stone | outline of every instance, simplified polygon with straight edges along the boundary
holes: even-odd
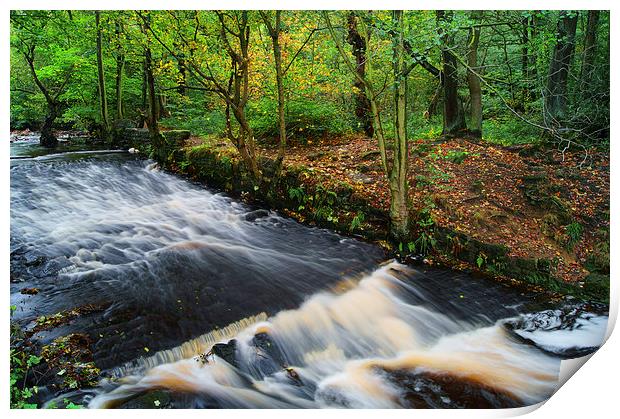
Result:
[[[236,350],[237,342],[234,338],[226,343],[218,343],[214,345],[211,350],[212,354],[217,356],[230,364],[235,367],[239,366],[235,355]]]

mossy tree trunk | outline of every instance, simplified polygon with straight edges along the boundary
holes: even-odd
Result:
[[[397,31],[397,36],[392,38],[392,42],[394,86],[394,120],[395,136],[392,166],[389,177],[391,193],[390,211],[391,227],[391,236],[398,241],[406,243],[409,232],[408,187],[408,150],[407,127],[407,65],[405,60],[403,12],[395,9],[392,18],[392,22]]]
[[[470,132],[474,137],[482,138],[482,102],[481,83],[479,78],[475,73],[479,72],[478,65],[478,49],[480,38],[480,26],[473,25],[469,30],[467,57],[468,69],[467,74],[467,78],[470,96],[470,106],[471,110],[470,121]],[[474,11],[471,16],[475,24],[482,18],[482,11]]]

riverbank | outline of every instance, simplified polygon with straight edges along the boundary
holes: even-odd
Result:
[[[341,233],[378,242],[403,261],[417,254],[428,263],[440,263],[456,269],[480,272],[506,281],[522,283],[554,292],[607,303],[609,294],[609,154],[598,151],[585,156],[577,152],[562,152],[533,146],[504,147],[459,139],[447,141],[418,141],[411,144],[410,197],[413,219],[412,235],[406,243],[389,243],[387,239],[389,195],[373,140],[359,137],[345,137],[319,140],[290,146],[285,157],[283,173],[278,185],[268,191],[257,189],[246,174],[237,152],[225,139],[193,137],[186,140],[175,133],[170,140],[152,154],[166,169],[227,192],[246,201],[268,206],[303,223],[329,228]],[[264,167],[269,168],[276,156],[276,147],[263,144],[261,152]]]

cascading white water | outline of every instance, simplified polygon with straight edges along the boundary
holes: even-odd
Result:
[[[420,305],[407,303],[406,295],[416,287],[400,280],[403,275],[415,278],[415,273],[393,261],[362,279],[357,286],[342,293],[322,292],[310,297],[299,309],[284,311],[264,321],[258,321],[236,334],[234,366],[217,356],[209,357],[207,363],[196,357],[199,353],[176,351],[178,358],[147,369],[137,368],[140,372],[134,375],[127,369],[115,388],[97,395],[90,403],[90,407],[112,407],[138,394],[158,389],[191,394],[198,400],[205,398],[217,407],[333,407],[382,408],[411,406],[416,397],[436,397],[436,403],[445,407],[491,407],[529,405],[545,399],[551,395],[557,383],[560,359],[515,340],[502,325],[502,321],[490,326],[456,320]],[[597,321],[592,323],[601,340],[603,331]],[[470,402],[458,399],[470,392]],[[455,382],[467,389],[455,389]],[[404,374],[409,380],[397,379]],[[256,337],[265,337],[262,343]],[[415,385],[417,376],[422,380]]]

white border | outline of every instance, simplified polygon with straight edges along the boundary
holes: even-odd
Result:
[[[616,108],[618,56],[614,48],[617,40],[616,31],[619,27],[616,4],[609,1],[593,0],[589,1],[559,0],[509,2],[505,1],[486,2],[479,0],[462,1],[438,0],[431,2],[393,0],[373,1],[364,0],[350,1],[338,0],[290,1],[256,0],[251,1],[227,0],[216,2],[180,0],[173,1],[154,0],[146,2],[109,0],[104,3],[90,0],[81,2],[62,0],[51,1],[35,0],[22,1],[8,0],[1,7],[0,39],[3,61],[0,71],[0,76],[4,94],[0,97],[0,120],[7,139],[9,128],[9,24],[9,9],[16,9],[198,9],[226,8],[269,9],[467,9],[594,9],[611,10],[612,120],[612,138],[617,131],[617,122],[613,112]],[[591,357],[586,366],[580,370],[539,410],[534,407],[518,409],[481,411],[429,410],[420,411],[404,410],[377,411],[373,410],[328,410],[324,411],[304,410],[236,410],[203,412],[199,411],[150,411],[149,415],[155,417],[182,417],[193,416],[226,417],[281,418],[322,416],[357,419],[362,416],[419,417],[465,417],[470,418],[515,416],[535,410],[530,417],[539,418],[603,418],[617,416],[611,412],[616,411],[618,360],[620,341],[616,332],[599,351]],[[618,230],[615,226],[619,218],[616,204],[618,191],[617,177],[618,145],[612,139],[611,187],[611,213],[612,220],[611,247],[612,290],[609,334],[616,320],[618,304]],[[8,289],[9,257],[9,143],[5,140],[0,161],[3,176],[0,184],[3,219],[1,224],[0,257],[5,268],[3,280]],[[59,417],[66,412],[70,415],[96,417],[115,415],[134,418],[138,412],[126,411],[75,411],[52,410],[48,411],[10,411],[12,417]],[[8,410],[8,327],[3,327],[2,331],[5,351],[0,357],[2,368],[0,372],[0,397],[3,407]],[[5,309],[0,304],[0,314],[8,326],[9,296],[7,292]]]

